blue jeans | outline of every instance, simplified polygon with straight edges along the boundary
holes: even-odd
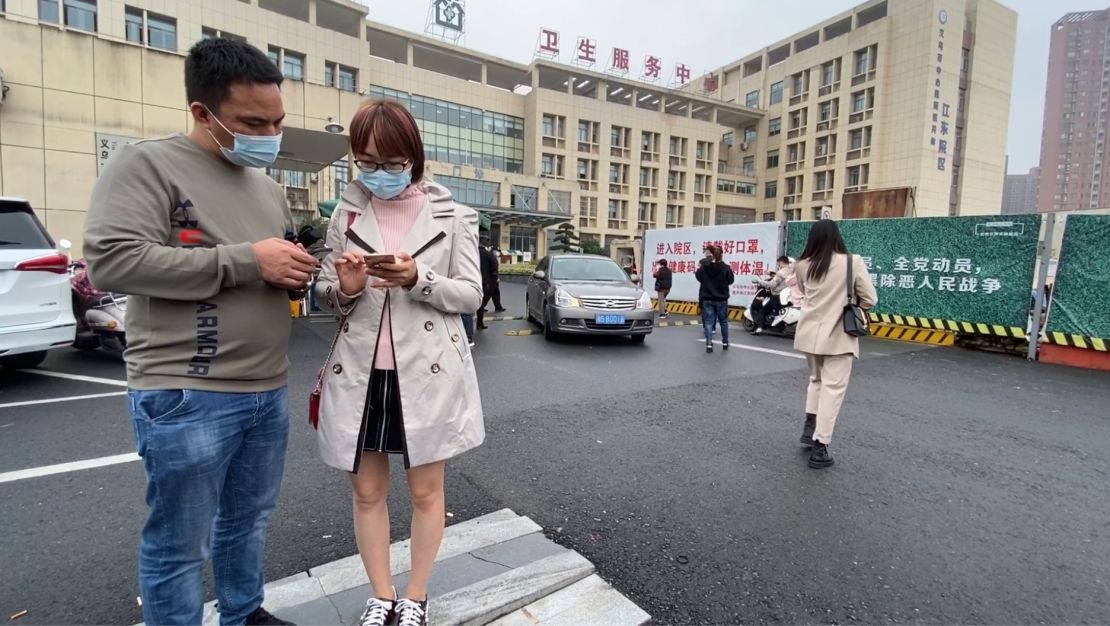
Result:
[[[267,525],[277,500],[283,472],[289,425],[287,388],[257,393],[226,393],[189,390],[129,390],[129,406],[138,450],[148,478],[146,500],[150,513],[141,535],[139,555],[139,581],[146,625],[201,624],[204,595],[202,576],[205,563],[211,556],[221,625],[243,624],[247,616],[262,605],[264,580],[262,570]]]
[[[473,341],[474,325],[474,315],[466,314],[460,315],[468,340],[469,341]]]
[[[703,327],[707,344],[712,344],[716,323],[720,324],[723,343],[728,345],[729,341],[728,301],[713,301],[705,300],[700,303],[702,316]]]

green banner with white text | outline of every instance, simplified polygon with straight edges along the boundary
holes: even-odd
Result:
[[[1110,340],[1110,216],[1094,215],[1068,215],[1052,297],[1051,309],[1047,325],[1050,332],[1059,332],[1091,338]]]
[[[973,217],[867,219],[838,221],[848,249],[865,260],[880,300],[873,312],[906,316],[994,325],[1025,329],[1028,321],[1031,293],[1042,218],[1036,215]],[[800,258],[813,222],[791,222],[788,227],[787,251],[790,256]]]

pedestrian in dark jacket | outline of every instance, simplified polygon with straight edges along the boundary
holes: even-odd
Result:
[[[487,306],[499,289],[499,273],[498,262],[490,246],[488,238],[483,238],[479,254],[483,287],[483,299],[480,307],[477,312],[477,330],[484,330],[488,328],[484,322],[484,318]]]
[[[699,298],[706,341],[706,353],[713,353],[713,340],[716,323],[720,323],[724,350],[729,350],[728,303],[730,288],[735,279],[730,266],[722,260],[722,249],[718,246],[711,246],[707,249],[710,254],[709,261],[702,264],[694,274],[700,285]]]
[[[668,318],[667,303],[667,298],[672,287],[673,277],[672,270],[669,268],[667,259],[661,259],[653,273],[656,280],[655,287],[657,294],[659,318]]]

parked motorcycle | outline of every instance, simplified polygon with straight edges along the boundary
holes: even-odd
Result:
[[[786,287],[776,296],[771,294],[767,288],[760,287],[753,300],[752,305],[745,310],[741,322],[744,329],[751,333],[755,333],[757,328],[755,321],[757,315],[761,320],[764,307],[774,298],[779,298],[779,310],[763,329],[762,333],[787,338],[794,338],[798,322],[801,317],[801,309],[791,301],[791,288]]]
[[[73,298],[74,314],[77,321],[77,331],[73,346],[76,350],[89,351],[101,348],[122,352],[126,347],[125,319],[127,296],[99,291],[89,282],[86,259],[82,258],[70,264],[70,281]]]

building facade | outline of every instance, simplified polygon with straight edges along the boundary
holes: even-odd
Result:
[[[1001,202],[1016,30],[1016,13],[993,0],[880,0],[867,2],[719,69],[710,78],[721,85],[716,97],[765,110],[761,124],[740,129],[727,153],[727,166],[758,174],[760,210],[761,219],[814,219],[827,206],[839,218],[844,194],[865,190],[909,187],[908,215],[931,216],[998,213]]]
[[[1067,14],[1052,26],[1050,46],[1040,164],[1039,209],[1043,211],[1080,210],[1110,206],[1110,187],[1101,185],[1104,166],[1110,157],[1105,139],[1110,103],[1110,9],[1106,10]]]
[[[1034,167],[1026,174],[1010,174],[1006,176],[1003,193],[1002,214],[1017,214],[1038,212],[1038,193],[1040,178],[1040,167]]]
[[[557,225],[567,222],[600,246],[635,238],[647,229],[814,217],[823,206],[838,216],[844,192],[890,187],[912,187],[918,215],[997,212],[1000,207],[1015,16],[991,0],[874,0],[719,70],[715,89],[665,87],[584,67],[538,59],[523,64],[367,20],[367,7],[347,0],[0,0],[0,64],[7,92],[0,108],[0,194],[25,197],[38,209],[53,236],[80,242],[85,210],[95,178],[121,144],[188,130],[191,124],[182,82],[184,55],[202,37],[242,38],[267,53],[287,78],[282,92],[288,116],[281,157],[269,173],[285,187],[292,208],[303,220],[340,194],[352,176],[345,126],[367,98],[394,98],[409,107],[423,132],[431,176],[484,214],[483,224],[503,250],[525,260],[545,253]]]

